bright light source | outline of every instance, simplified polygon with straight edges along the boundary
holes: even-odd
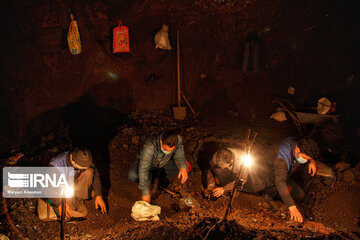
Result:
[[[243,159],[243,164],[248,167],[250,167],[252,163],[252,159],[249,153],[245,155]]]
[[[65,187],[63,190],[63,196],[64,194],[66,198],[72,198],[74,193],[74,191],[73,187]]]

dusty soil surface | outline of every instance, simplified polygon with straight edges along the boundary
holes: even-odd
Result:
[[[336,179],[332,179],[316,176],[305,203],[300,206],[301,211],[305,217],[305,221],[302,225],[289,220],[288,211],[280,200],[268,200],[264,196],[241,193],[235,198],[233,209],[226,220],[221,221],[228,203],[228,197],[222,197],[214,201],[205,199],[201,193],[201,183],[202,167],[200,163],[204,161],[221,145],[226,145],[224,139],[244,139],[248,128],[258,132],[254,147],[255,151],[285,136],[296,133],[294,129],[288,122],[278,123],[271,119],[256,119],[245,121],[232,112],[215,115],[201,115],[196,119],[189,118],[182,122],[173,121],[170,112],[165,111],[135,112],[130,116],[126,123],[116,128],[116,133],[109,139],[107,147],[109,160],[99,159],[96,163],[102,176],[105,197],[108,204],[108,214],[104,215],[99,211],[94,209],[94,200],[86,201],[89,213],[85,221],[66,223],[66,239],[203,239],[207,234],[207,239],[360,239],[359,219],[360,181],[360,164],[348,164],[343,157],[340,165],[329,164],[336,173]],[[136,222],[130,215],[133,204],[141,198],[137,184],[130,182],[127,178],[128,171],[146,136],[155,134],[167,128],[177,128],[180,127],[184,139],[187,159],[192,165],[191,177],[185,185],[181,185],[175,177],[167,189],[182,193],[182,198],[178,198],[158,189],[151,203],[161,206],[160,222]],[[41,222],[36,215],[36,202],[32,199],[8,199],[9,215],[20,233],[28,239],[60,239],[60,224],[56,222]],[[32,148],[17,164],[26,166],[30,161],[43,164],[58,151],[64,150],[72,145],[69,139],[69,130],[64,126],[42,138],[42,143]],[[22,239],[11,227],[2,209],[0,230],[11,239]],[[191,199],[191,204],[185,205],[184,198]]]

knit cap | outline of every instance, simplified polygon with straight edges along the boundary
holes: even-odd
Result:
[[[91,152],[89,150],[85,149],[76,148],[72,153],[72,158],[74,162],[78,165],[82,167],[90,167],[92,164],[93,166],[92,156]]]

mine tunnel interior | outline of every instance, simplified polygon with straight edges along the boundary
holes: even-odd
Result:
[[[356,20],[358,15],[355,0],[338,1],[194,0],[176,1],[122,0],[90,1],[78,0],[31,1],[20,0],[1,3],[3,36],[1,40],[0,127],[0,149],[3,189],[1,208],[1,239],[51,239],[65,237],[76,239],[291,239],[299,237],[314,239],[358,239],[360,235],[360,151],[359,76],[358,61],[360,30]],[[5,187],[9,180],[7,171],[29,167],[39,168],[51,165],[57,155],[68,152],[66,163],[70,164],[77,148],[90,150],[93,168],[100,180],[101,194],[96,195],[95,177],[89,191],[95,193],[85,200],[86,217],[62,224],[58,205],[48,202],[44,206],[55,211],[53,221],[45,221],[39,217],[39,200],[48,197],[6,197]],[[142,161],[142,152],[149,139],[174,130],[181,138],[184,157],[188,179],[183,185],[179,162],[174,159],[175,176],[164,170],[170,184],[153,187],[150,204],[161,207],[158,221],[138,221],[132,214],[133,205],[143,197],[140,183],[130,182],[130,172],[137,160]],[[274,172],[267,174],[277,156],[272,150],[287,137],[313,139],[319,148],[316,164],[316,171],[305,191],[306,198],[296,205],[304,220],[300,223],[291,218],[291,212],[276,188]],[[253,180],[245,180],[244,185],[215,197],[206,198],[207,173],[212,169],[211,161],[218,149],[247,149],[257,166],[252,168]],[[263,190],[249,192],[246,183],[260,186],[263,180]],[[97,196],[101,196],[106,207],[106,215],[98,205]],[[158,139],[153,148],[161,146],[158,153],[167,155]],[[224,214],[232,198],[231,211],[224,219]],[[290,168],[297,162],[295,154],[288,163]],[[272,184],[274,196],[265,191]],[[289,193],[295,189],[287,181]],[[235,166],[234,160],[226,169]]]

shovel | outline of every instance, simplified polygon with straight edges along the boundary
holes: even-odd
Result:
[[[168,188],[159,187],[160,189],[170,194],[172,197],[177,198],[181,198],[182,197],[181,193],[177,192],[174,192],[167,189]]]
[[[186,108],[181,106],[181,102],[180,91],[181,93],[180,86],[180,55],[179,36],[179,30],[177,30],[177,91],[178,105],[177,107],[173,107],[174,118],[177,120],[184,120],[186,116]]]

